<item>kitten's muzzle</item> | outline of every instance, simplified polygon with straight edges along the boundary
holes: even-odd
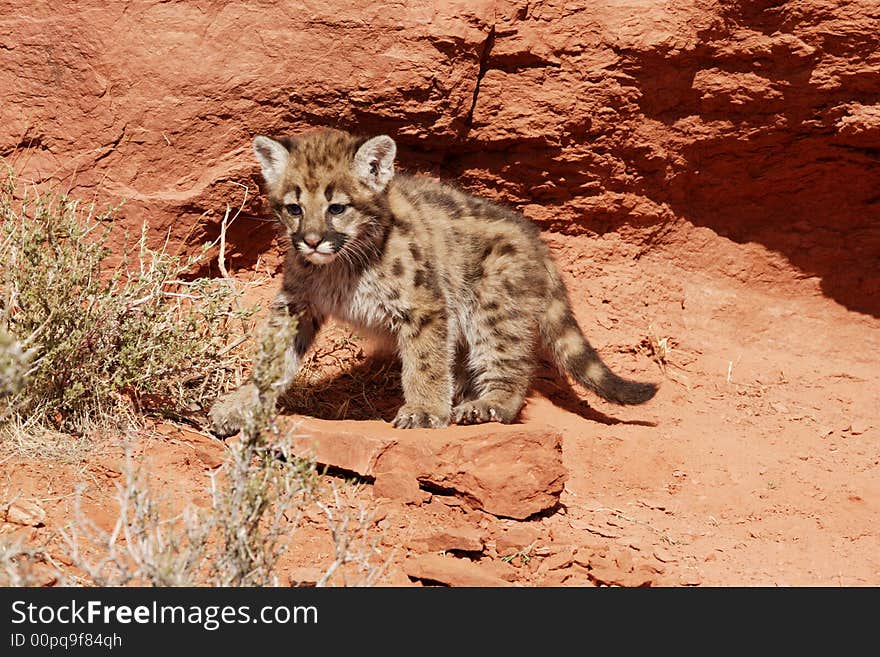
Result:
[[[314,249],[316,249],[323,239],[323,237],[316,233],[307,233],[302,237],[302,241],[308,246]]]
[[[316,264],[323,264],[332,260],[342,247],[346,240],[346,236],[340,233],[334,232],[327,233],[322,235],[315,232],[309,232],[304,234],[298,234],[293,237],[293,242],[297,250],[310,261]]]

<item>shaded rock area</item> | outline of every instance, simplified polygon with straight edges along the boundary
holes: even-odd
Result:
[[[0,3],[0,89],[0,154],[29,179],[60,182],[78,197],[124,204],[121,221],[135,235],[147,218],[158,242],[169,230],[172,248],[192,249],[216,236],[227,205],[245,210],[229,231],[230,267],[279,266],[278,245],[258,195],[258,169],[249,148],[255,133],[286,134],[321,125],[392,135],[399,141],[401,166],[459,180],[469,190],[516,205],[548,231],[594,236],[621,233],[631,258],[659,249],[688,266],[766,286],[808,287],[862,313],[880,315],[880,223],[878,151],[880,144],[880,7],[875,0],[700,0],[624,2],[434,1],[360,7],[336,1],[303,4],[167,3],[151,0],[111,5],[88,0],[64,8],[32,2],[25,11],[8,0]],[[764,248],[755,259],[731,260],[712,239],[715,235]]]

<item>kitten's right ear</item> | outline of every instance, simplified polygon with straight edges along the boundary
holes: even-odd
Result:
[[[253,149],[256,156],[261,165],[263,177],[269,187],[274,187],[281,178],[287,166],[290,154],[288,147],[281,143],[265,136],[256,136],[253,142]]]

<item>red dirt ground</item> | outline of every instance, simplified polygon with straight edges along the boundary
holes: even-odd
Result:
[[[227,264],[242,277],[277,266],[279,255],[257,185],[260,173],[248,146],[255,134],[290,134],[322,125],[396,137],[401,169],[432,173],[521,210],[537,222],[552,243],[584,330],[612,366],[625,375],[663,382],[657,397],[642,408],[618,408],[568,386],[549,370],[540,375],[521,421],[560,429],[568,479],[557,511],[525,522],[499,519],[435,493],[414,504],[375,500],[369,483],[351,493],[375,513],[376,562],[389,561],[385,582],[672,585],[880,585],[880,360],[880,168],[880,12],[876,0],[598,0],[593,2],[498,0],[363,4],[327,0],[292,18],[285,3],[82,2],[63,7],[39,2],[1,12],[0,157],[26,179],[105,205],[125,201],[113,229],[137,234],[146,219],[154,242],[190,254],[219,235],[226,208],[244,208],[227,235]],[[70,573],[59,532],[70,520],[76,486],[85,483],[84,510],[106,526],[114,518],[121,449],[112,438],[65,460],[0,451],[0,495],[38,503],[47,513],[42,528],[0,522],[0,536],[21,533]],[[209,475],[221,462],[224,444],[186,428],[164,425],[143,433],[137,454],[175,503],[208,504]],[[329,354],[317,362],[335,382],[320,391],[321,402],[346,409],[352,419],[393,416],[399,393],[384,374],[373,376],[364,397]],[[320,513],[311,508],[295,533],[279,574],[281,583],[313,579],[331,560],[332,544]],[[345,366],[375,372],[354,350]],[[343,569],[332,583],[358,582],[359,573]],[[649,345],[670,347],[663,366]]]
[[[599,238],[547,236],[566,277],[581,325],[609,363],[622,374],[663,383],[656,399],[643,407],[617,408],[579,389],[575,395],[558,375],[543,371],[521,421],[548,424],[562,431],[564,463],[570,473],[558,511],[523,522],[497,518],[446,496],[426,494],[420,505],[374,499],[369,483],[352,489],[351,500],[368,505],[374,516],[369,531],[376,540],[375,563],[389,562],[382,583],[397,585],[436,581],[473,582],[447,573],[451,555],[435,563],[423,555],[442,550],[448,539],[426,540],[441,531],[484,547],[454,554],[489,584],[505,581],[520,585],[880,585],[880,369],[880,320],[848,310],[822,295],[820,281],[794,276],[781,259],[757,245],[732,243],[706,229],[683,228],[643,258],[616,233]],[[45,525],[34,529],[0,522],[0,532],[25,534],[30,544],[43,544],[65,572],[71,572],[57,531],[70,520],[76,485],[85,482],[84,510],[108,527],[115,514],[113,499],[121,471],[120,448],[110,441],[76,462],[6,456],[0,468],[9,488],[46,509]],[[190,430],[166,424],[146,433],[138,449],[158,488],[201,506],[208,503],[208,473],[221,462],[222,444]],[[320,512],[311,508],[292,537],[279,571],[280,583],[309,581],[332,561],[332,544]],[[664,368],[652,357],[647,344],[664,340],[669,348]],[[344,569],[331,583],[357,583],[358,573]],[[530,544],[527,556],[503,560]]]

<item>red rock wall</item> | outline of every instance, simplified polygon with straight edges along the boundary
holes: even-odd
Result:
[[[521,2],[445,0],[354,8],[343,2],[129,2],[27,3],[0,1],[0,155],[30,179],[60,181],[78,196],[126,202],[121,215],[134,226],[147,218],[157,235],[170,228],[175,243],[192,246],[215,235],[226,204],[240,204],[244,184],[251,185],[246,210],[229,232],[234,266],[252,266],[258,253],[272,250],[273,228],[262,222],[250,142],[255,133],[279,134],[319,124],[395,135],[401,146],[402,165],[460,179],[467,188],[517,205],[547,229],[567,233],[617,233],[643,251],[664,248],[687,265],[775,282],[802,277],[820,277],[822,292],[853,309],[880,316],[880,4],[875,0],[625,0]],[[739,243],[756,242],[783,258],[769,258],[763,271],[719,260],[699,226]]]

